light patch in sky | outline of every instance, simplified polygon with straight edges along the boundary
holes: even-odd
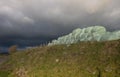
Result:
[[[115,9],[117,10],[113,10],[110,15],[112,17],[120,16],[120,9]]]
[[[106,5],[110,3],[111,0],[83,0],[83,2],[82,3],[84,8],[90,13],[94,13],[104,8],[105,8]]]
[[[30,24],[34,23],[34,20],[30,19],[32,18],[27,17],[23,17],[22,21],[25,23],[32,23]]]

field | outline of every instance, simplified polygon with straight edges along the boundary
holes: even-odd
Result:
[[[117,41],[96,42],[80,42],[76,44],[66,45],[60,45],[37,47],[29,49],[27,49],[23,51],[19,51],[9,55],[8,57],[7,55],[7,60],[4,62],[0,64],[0,77],[120,77],[120,40],[115,40]],[[1,59],[4,56],[0,56]]]

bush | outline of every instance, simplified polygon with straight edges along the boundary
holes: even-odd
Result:
[[[17,45],[13,45],[9,47],[8,51],[10,54],[16,52],[17,50]]]

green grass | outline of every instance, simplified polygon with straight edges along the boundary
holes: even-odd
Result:
[[[6,71],[0,71],[0,77],[8,77],[8,76],[10,73]]]
[[[63,45],[47,46],[34,48],[32,49],[25,50],[24,52],[17,52],[10,55],[9,56],[9,60],[0,66],[0,70],[1,70],[5,71],[3,73],[0,71],[0,76],[5,77],[119,77],[120,75],[120,40],[116,40],[118,41],[99,42],[82,42],[75,44],[69,45],[71,46]],[[7,76],[2,76],[5,75]]]

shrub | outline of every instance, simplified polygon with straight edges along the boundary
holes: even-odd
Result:
[[[10,54],[16,52],[17,50],[17,45],[13,45],[9,47],[8,51]]]

